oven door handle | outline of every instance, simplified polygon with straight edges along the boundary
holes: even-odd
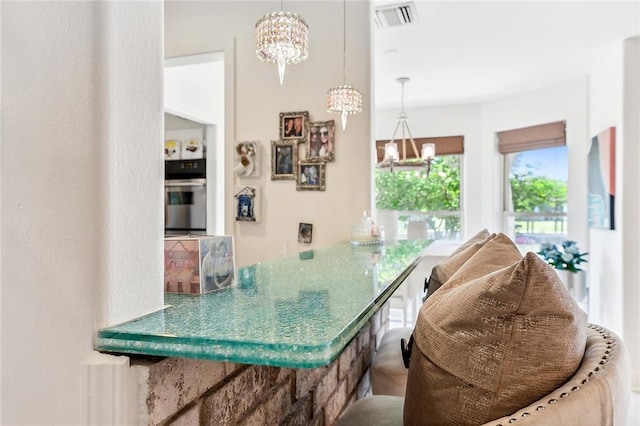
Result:
[[[186,182],[182,181],[184,182],[165,182],[165,187],[203,187],[207,184],[204,182]]]

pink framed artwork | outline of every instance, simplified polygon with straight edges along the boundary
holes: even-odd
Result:
[[[615,140],[616,130],[614,126],[602,131],[592,138],[590,150],[588,156],[588,223],[591,228],[615,229],[615,218],[614,214],[615,198]]]

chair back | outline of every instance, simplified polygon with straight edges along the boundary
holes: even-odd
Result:
[[[585,354],[579,368],[571,379],[550,394],[511,415],[486,423],[485,426],[506,426],[517,421],[517,424],[556,425],[595,426],[610,425],[626,426],[627,422],[631,385],[630,381],[631,375],[628,354],[622,340],[616,334],[601,326],[589,324]]]
[[[427,237],[428,226],[426,221],[409,221],[407,228],[407,239],[409,240],[422,239],[426,239]]]

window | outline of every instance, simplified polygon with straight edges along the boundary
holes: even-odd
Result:
[[[386,231],[394,232],[398,238],[461,239],[461,196],[460,192],[461,164],[463,149],[463,136],[437,138],[421,138],[415,140],[418,145],[428,142],[436,144],[436,157],[432,162],[428,177],[426,168],[394,168],[393,173],[387,168],[375,168],[375,206],[379,217],[384,213],[391,213],[393,223],[384,225],[395,229]],[[389,141],[376,141],[379,162],[383,159],[384,144]]]
[[[536,251],[540,243],[547,242],[559,243],[567,237],[567,207],[568,155],[564,134],[565,122],[559,122],[499,133],[499,149],[504,155],[505,182],[504,189],[504,209],[505,233],[511,236],[518,245],[527,246],[527,250]]]

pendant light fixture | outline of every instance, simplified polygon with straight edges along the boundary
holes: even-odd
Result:
[[[281,0],[281,10],[264,15],[258,21],[255,26],[255,32],[256,54],[261,61],[277,64],[280,82],[281,86],[284,80],[285,66],[300,63],[308,57],[308,26],[304,19],[297,14],[283,11],[283,0]]]
[[[435,144],[431,143],[422,143],[419,155],[418,147],[411,134],[408,124],[409,118],[404,109],[404,86],[410,79],[406,77],[400,77],[395,80],[402,85],[401,104],[401,108],[391,140],[385,144],[384,151],[385,152],[383,160],[376,166],[379,168],[389,168],[392,173],[394,167],[411,168],[426,168],[426,173],[428,177],[430,170],[432,161],[435,157]],[[402,158],[400,158],[400,152],[396,141],[400,130],[401,134],[402,151]],[[408,141],[413,154],[407,155],[408,149],[407,144]]]
[[[355,88],[346,84],[346,0],[343,0],[343,84],[329,89],[327,95],[327,111],[331,113],[341,113],[342,130],[346,130],[347,119],[347,115],[361,112],[362,108],[362,94]]]

